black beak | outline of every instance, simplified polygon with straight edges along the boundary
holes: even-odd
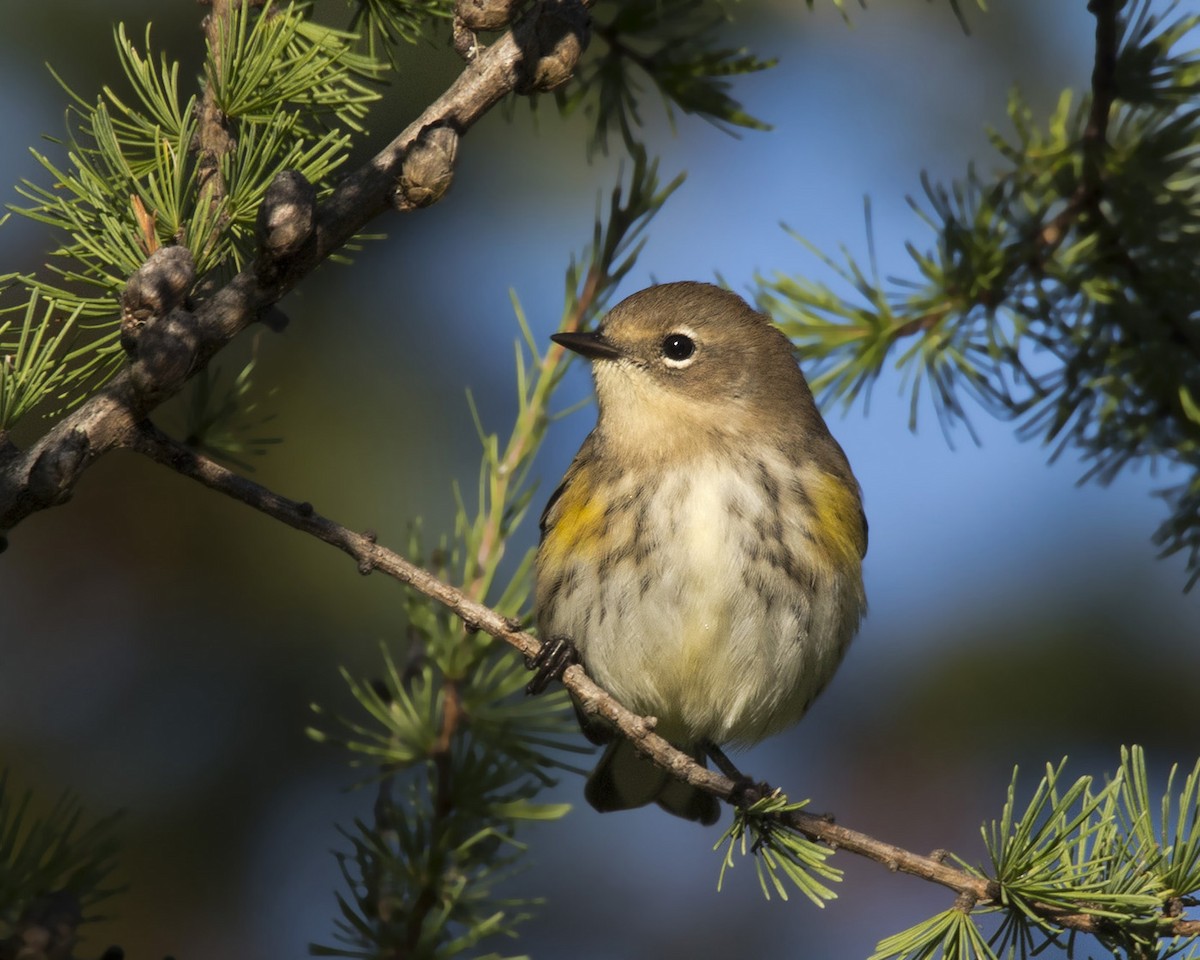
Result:
[[[620,350],[602,334],[595,332],[570,332],[551,334],[551,340],[560,345],[577,353],[590,360],[610,359],[619,359],[622,355]]]

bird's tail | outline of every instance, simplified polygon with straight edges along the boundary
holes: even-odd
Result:
[[[597,811],[606,812],[636,808],[654,802],[674,815],[710,826],[720,818],[720,807],[716,798],[674,778],[653,763],[639,755],[633,745],[622,737],[610,742],[585,786],[585,797]],[[692,750],[692,757],[704,765],[705,758],[702,750]]]

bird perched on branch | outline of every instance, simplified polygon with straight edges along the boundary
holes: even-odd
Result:
[[[628,709],[657,718],[656,732],[703,763],[712,746],[753,744],[797,722],[832,677],[866,609],[861,564],[868,543],[858,482],[817,409],[788,341],[767,319],[730,291],[705,283],[683,282],[651,286],[618,304],[593,332],[559,333],[551,339],[591,361],[599,418],[543,512],[536,575],[536,609],[544,669],[578,657],[590,676]],[[586,785],[586,798],[600,812],[656,803],[679,816],[711,825],[719,816],[717,799],[675,779],[636,752],[629,742],[591,721],[584,732],[608,746]]]

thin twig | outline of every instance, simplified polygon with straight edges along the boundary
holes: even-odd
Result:
[[[465,593],[482,601],[490,585],[492,575],[503,552],[502,526],[509,503],[509,485],[517,478],[518,468],[528,449],[538,425],[548,417],[548,404],[566,349],[553,342],[541,356],[537,368],[536,384],[528,403],[524,403],[499,465],[492,472],[488,501],[488,508],[476,553],[467,569]],[[560,327],[564,333],[578,330],[588,313],[593,309],[599,289],[598,282],[591,282],[597,268],[593,267],[583,291]]]
[[[1127,0],[1091,0],[1087,9],[1096,17],[1093,72],[1091,79],[1092,101],[1087,125],[1083,135],[1085,148],[1101,152],[1107,145],[1107,133],[1112,107],[1117,97],[1116,72],[1119,40],[1118,15]]]
[[[211,10],[204,18],[203,27],[209,54],[208,61],[209,65],[199,109],[195,148],[198,154],[197,173],[201,198],[214,208],[221,203],[227,192],[226,184],[220,168],[222,158],[237,146],[227,118],[217,103],[218,78],[223,70],[225,55],[223,34],[227,29],[239,0],[211,0]],[[224,225],[218,224],[214,229],[219,230]]]
[[[285,498],[183,446],[146,421],[132,434],[131,448],[178,472],[250,506],[286,524],[340,548],[353,558],[364,575],[378,569],[450,609],[471,630],[480,630],[507,643],[528,658],[540,651],[540,641],[494,610],[474,600],[375,541],[373,537],[354,532],[316,513],[310,504]],[[731,803],[737,797],[741,783],[703,766],[654,732],[655,720],[626,709],[590,679],[580,665],[573,665],[564,672],[563,683],[584,713],[606,719],[644,755],[678,779]],[[995,883],[943,862],[939,857],[923,856],[837,824],[826,817],[795,810],[781,817],[785,824],[810,839],[865,857],[896,871],[928,880],[982,903],[998,902],[1002,889]],[[1083,933],[1100,933],[1103,921],[1087,913],[1068,913],[1050,905],[1032,904],[1041,916],[1053,923]],[[1164,918],[1163,937],[1200,935],[1200,921]]]
[[[434,774],[431,790],[432,809],[430,854],[438,861],[443,855],[445,834],[451,827],[450,817],[454,810],[454,794],[452,748],[462,714],[458,683],[447,679],[443,688],[443,709],[439,734],[430,751]],[[406,945],[411,954],[415,955],[418,949],[427,917],[438,906],[442,867],[433,867],[426,872],[418,893],[407,910],[406,929]]]
[[[1098,210],[1101,197],[1104,152],[1108,149],[1107,136],[1110,116],[1117,96],[1115,73],[1118,49],[1118,12],[1124,0],[1092,0],[1088,7],[1096,19],[1091,90],[1092,95],[1088,118],[1079,143],[1082,159],[1080,179],[1062,210],[1042,227],[1038,235],[1041,256],[1047,256],[1060,246],[1071,228],[1084,214]]]

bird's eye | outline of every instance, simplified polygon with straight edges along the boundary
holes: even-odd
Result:
[[[696,348],[695,343],[691,336],[680,332],[675,332],[666,336],[662,343],[662,354],[668,365],[677,367],[686,365],[693,358]]]

